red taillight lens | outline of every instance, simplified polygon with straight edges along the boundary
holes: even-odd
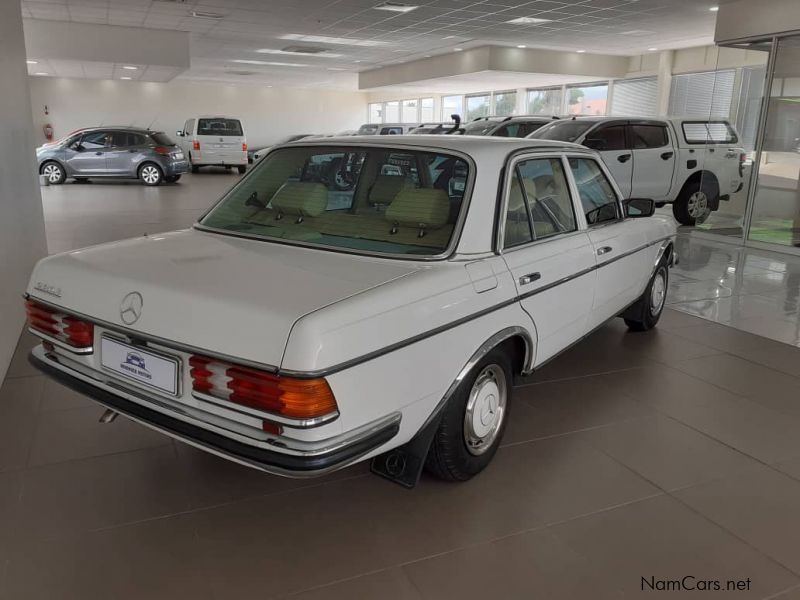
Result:
[[[154,150],[158,154],[167,156],[171,153],[171,149],[167,147],[162,146],[158,146],[154,148]]]
[[[242,151],[247,151],[248,147],[246,142],[243,142],[242,145]]]
[[[248,367],[238,366],[208,358],[199,356],[192,356],[189,361],[191,368],[190,373],[195,391],[255,409],[296,419],[311,419],[328,415],[337,410],[337,404],[327,381],[323,379],[296,379],[276,375]]]
[[[198,151],[200,150],[200,142],[196,140],[194,140],[192,144],[193,150]]]
[[[26,300],[26,308],[29,327],[61,341],[75,348],[89,348],[93,345],[94,331],[93,324],[62,313],[31,300]]]

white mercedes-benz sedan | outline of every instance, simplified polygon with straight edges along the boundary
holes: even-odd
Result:
[[[185,442],[243,464],[281,475],[313,477],[371,457],[373,471],[411,487],[424,466],[443,479],[465,480],[483,470],[495,454],[509,418],[514,379],[529,374],[613,317],[622,317],[633,331],[654,328],[663,310],[676,230],[673,219],[653,216],[654,203],[647,199],[623,199],[598,154],[578,145],[537,140],[446,136],[364,136],[303,141],[275,147],[190,229],[117,242],[51,256],[36,265],[26,296],[30,331],[43,340],[31,353],[31,362],[48,375],[116,412]]]

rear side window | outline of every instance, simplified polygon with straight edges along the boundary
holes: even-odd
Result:
[[[600,151],[612,151],[625,150],[627,147],[624,125],[614,125],[603,127],[588,133],[583,143],[588,147]]]
[[[198,120],[197,135],[226,136],[243,136],[243,131],[241,122],[237,119],[211,118],[202,118]]]
[[[724,121],[717,121],[715,122],[684,122],[682,125],[685,141],[690,144],[733,144],[738,142],[738,137],[730,125],[730,124]]]
[[[654,125],[631,125],[633,149],[640,149],[661,148],[669,145],[669,138],[666,126]]]
[[[157,132],[150,135],[151,138],[155,144],[162,146],[170,146],[175,145],[175,142],[166,134],[162,132]]]
[[[610,183],[596,161],[590,159],[570,158],[569,162],[578,190],[582,206],[589,226],[620,219],[620,210],[616,195]]]

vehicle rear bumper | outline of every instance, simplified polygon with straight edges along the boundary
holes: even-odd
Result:
[[[57,356],[47,354],[40,345],[30,353],[29,360],[32,365],[61,384],[120,414],[160,432],[227,459],[267,472],[284,476],[301,478],[319,476],[347,466],[391,440],[400,430],[400,414],[396,413],[376,422],[356,435],[345,435],[328,442],[328,450],[287,453],[248,444],[164,413],[95,385],[60,363]]]
[[[165,167],[164,171],[166,176],[170,176],[179,175],[185,173],[189,171],[189,163],[187,159],[183,161],[179,161],[168,163]]]

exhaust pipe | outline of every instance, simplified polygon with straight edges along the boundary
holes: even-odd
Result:
[[[99,419],[99,422],[104,424],[113,422],[120,414],[110,409],[106,409]]]

